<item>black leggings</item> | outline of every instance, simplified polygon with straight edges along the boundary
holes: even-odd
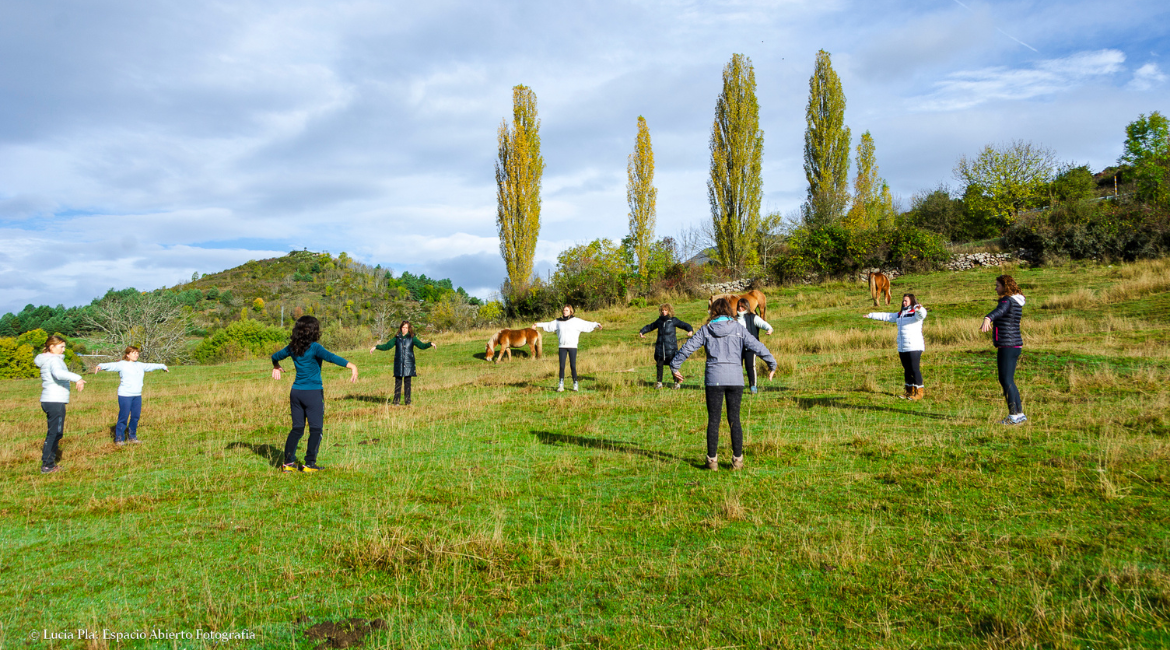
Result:
[[[899,352],[899,357],[901,361],[904,372],[904,380],[906,386],[924,387],[923,378],[920,366],[920,362],[922,351],[913,351],[909,352]]]
[[[566,356],[569,359],[571,371],[572,380],[577,383],[578,379],[576,364],[577,348],[558,348],[559,360],[559,379],[563,382],[564,376]]]
[[[305,458],[305,463],[310,465],[315,464],[322,437],[324,407],[323,390],[309,390],[291,389],[290,394],[290,405],[292,424],[285,446],[285,463],[295,463],[297,448],[302,437],[307,419],[310,431]]]
[[[395,385],[393,403],[398,406],[404,388],[405,405],[411,405],[411,376],[401,377],[395,376]]]
[[[1015,415],[1023,413],[1020,395],[1014,380],[1014,376],[1018,361],[1023,348],[1013,347],[1002,347],[997,349],[997,361],[998,379],[1005,397],[1010,415]]]
[[[743,394],[744,386],[705,386],[705,392],[708,418],[707,429],[707,457],[713,458],[717,456],[720,417],[722,410],[722,403],[726,397],[727,419],[730,429],[732,444],[733,455],[738,457],[743,455],[743,435],[740,419],[740,408]]]
[[[656,375],[657,379],[656,379],[658,383],[662,383],[663,377],[664,367],[668,364],[664,363],[657,363],[656,366],[657,366]]]
[[[63,436],[63,431],[66,412],[66,402],[41,402],[41,406],[46,415],[47,421],[47,432],[42,453],[42,467],[55,467],[60,456],[59,444]]]
[[[745,349],[742,354],[742,362],[748,376],[749,386],[757,386],[757,370],[756,357],[755,353]]]

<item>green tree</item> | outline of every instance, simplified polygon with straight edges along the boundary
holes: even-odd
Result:
[[[1138,119],[1126,126],[1126,137],[1123,153],[1118,162],[1132,166],[1137,186],[1138,199],[1163,206],[1170,205],[1170,121],[1156,110],[1148,116],[1141,114]]]
[[[638,268],[638,275],[646,280],[646,269],[650,246],[653,238],[656,219],[656,203],[657,189],[653,186],[654,168],[654,158],[648,126],[644,117],[638,116],[637,133],[634,150],[628,158],[627,173],[627,199],[630,210],[629,215],[630,236],[633,240]]]
[[[813,225],[835,224],[844,214],[849,201],[848,179],[851,130],[843,124],[846,101],[839,78],[832,68],[830,54],[821,49],[817,55],[813,74],[810,79],[810,92],[806,112],[806,129],[804,143],[804,168],[808,184],[807,198],[802,210],[805,223]]]
[[[498,130],[498,157],[495,169],[497,188],[497,222],[501,251],[508,275],[508,282],[513,289],[526,288],[532,275],[534,254],[540,227],[541,198],[540,193],[544,164],[540,151],[539,121],[536,97],[532,89],[522,85],[513,87],[513,120],[510,127],[504,120]]]
[[[719,262],[725,267],[738,269],[757,264],[756,237],[759,227],[762,188],[761,167],[763,148],[763,132],[759,129],[758,106],[754,73],[750,58],[736,53],[724,68],[722,91],[718,97],[710,142],[711,160],[708,193],[713,222],[713,231]]]
[[[858,171],[855,181],[852,205],[845,219],[845,226],[852,230],[864,230],[891,225],[895,210],[887,183],[878,174],[878,168],[875,155],[875,145],[870,132],[866,131],[862,135],[856,150]]]
[[[965,155],[960,158],[953,171],[955,178],[965,184],[965,195],[970,196],[972,187],[977,187],[985,197],[992,212],[1010,225],[1020,210],[1032,207],[1045,196],[1044,189],[1051,179],[1055,165],[1055,153],[1048,148],[1025,141],[1017,140],[1005,145],[998,146],[986,145],[975,159],[968,159]]]

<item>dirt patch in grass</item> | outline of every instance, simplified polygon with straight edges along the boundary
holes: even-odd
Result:
[[[372,631],[388,629],[388,623],[383,619],[368,620],[359,618],[351,618],[336,622],[326,621],[310,626],[305,632],[306,637],[322,642],[315,647],[320,650],[327,648],[346,648],[363,646],[366,638]]]

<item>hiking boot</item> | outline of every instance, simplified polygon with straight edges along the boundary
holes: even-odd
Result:
[[[924,396],[924,387],[914,386],[912,390],[911,394],[907,399],[915,401],[921,400]]]
[[[575,381],[574,380],[572,389],[575,393],[579,391],[579,385],[577,381]]]
[[[912,385],[905,385],[904,390],[904,394],[897,396],[900,399],[911,399],[914,391]]]
[[[301,471],[307,473],[311,473],[321,471],[325,469],[318,466],[314,463],[306,463],[301,467]]]
[[[715,457],[706,457],[706,469],[709,470],[714,471],[718,470],[718,465],[717,456]]]
[[[281,466],[282,472],[293,472],[297,471],[297,464],[294,462],[290,463],[286,463]]]
[[[662,389],[663,385],[662,382],[657,382],[655,388],[658,389]]]
[[[141,444],[141,441],[135,437],[131,438],[130,438],[128,442],[132,444]]]
[[[41,471],[42,474],[48,474],[56,472],[60,470],[59,466],[53,465],[55,466],[42,466]]]
[[[742,455],[740,456],[733,456],[731,467],[732,471],[742,470],[744,466],[744,459]]]

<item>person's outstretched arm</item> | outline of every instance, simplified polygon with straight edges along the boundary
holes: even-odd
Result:
[[[270,355],[273,366],[272,375],[273,380],[279,380],[283,370],[279,362],[283,359],[287,358],[292,355],[288,346],[287,346]]]
[[[415,335],[412,342],[415,347],[421,349],[428,349],[433,347],[437,349],[437,344],[432,342],[428,342],[424,343]]]
[[[706,329],[700,328],[682,347],[675,355],[671,361],[670,365],[672,374],[676,380],[681,382],[683,379],[680,370],[682,363],[701,346],[705,345],[706,341]]]
[[[886,322],[897,323],[897,316],[898,312],[889,313],[885,312],[874,312],[861,316],[864,318]]]
[[[769,368],[768,380],[772,380],[774,376],[777,366],[775,359],[764,344],[754,337],[746,336],[743,339],[745,348],[750,350],[766,362]]]
[[[773,335],[773,327],[767,322],[758,316],[759,315],[752,314],[752,317],[755,319],[755,323],[758,328],[765,330],[768,335]]]
[[[657,329],[660,324],[660,319],[656,319],[655,321],[643,327],[639,332],[640,337],[644,338],[646,334]]]

